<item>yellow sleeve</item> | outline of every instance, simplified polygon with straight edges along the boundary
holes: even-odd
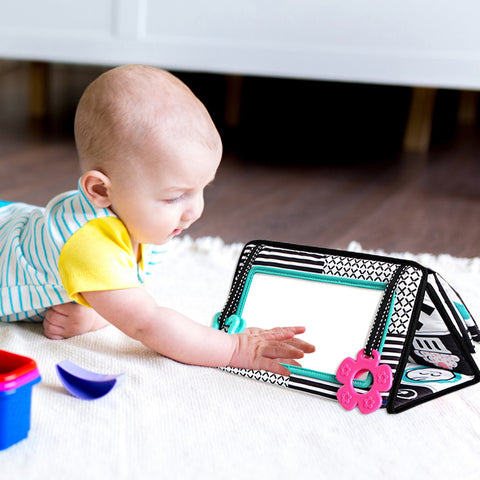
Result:
[[[137,264],[127,230],[121,221],[115,217],[106,217],[92,220],[83,226],[68,239],[61,252],[59,260],[59,273],[64,287],[71,299],[85,306],[90,306],[82,296],[81,292],[90,291],[113,290],[140,287],[137,270]]]

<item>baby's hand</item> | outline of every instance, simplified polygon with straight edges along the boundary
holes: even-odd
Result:
[[[237,344],[229,365],[233,367],[260,370],[265,370],[285,376],[290,376],[290,371],[279,363],[283,363],[300,366],[296,359],[302,358],[305,353],[311,353],[315,350],[314,346],[294,336],[305,332],[305,327],[279,327],[269,330],[264,330],[256,328],[250,328],[239,334],[235,334],[237,340]]]
[[[55,340],[65,339],[88,332],[97,330],[110,324],[92,309],[73,302],[57,305],[48,309],[43,323],[45,335],[49,338]]]

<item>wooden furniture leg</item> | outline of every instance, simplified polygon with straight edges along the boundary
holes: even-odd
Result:
[[[428,151],[430,144],[435,100],[437,89],[431,88],[415,87],[412,92],[409,114],[403,140],[403,150],[407,152],[424,153]]]
[[[238,75],[226,75],[226,94],[224,118],[226,126],[233,128],[237,127],[240,122],[243,79],[245,77]]]
[[[49,88],[49,65],[45,62],[30,62],[29,67],[29,109],[31,118],[36,119],[44,118],[48,114]]]
[[[459,105],[457,115],[457,121],[459,125],[466,126],[472,126],[476,125],[478,113],[479,91],[462,90],[460,93]]]

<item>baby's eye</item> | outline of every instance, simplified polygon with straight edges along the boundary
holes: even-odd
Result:
[[[180,195],[180,196],[169,199],[166,200],[166,203],[169,204],[174,204],[180,201],[184,198],[185,194]]]

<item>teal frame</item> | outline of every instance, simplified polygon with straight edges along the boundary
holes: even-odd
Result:
[[[254,266],[249,271],[241,297],[238,305],[236,314],[241,318],[247,297],[255,274],[259,273],[300,279],[355,287],[372,289],[384,291],[387,285],[386,283],[327,275],[265,266]],[[339,384],[335,374],[309,369],[292,365],[285,364],[285,367],[295,374]],[[395,301],[395,293],[394,293],[390,307],[379,350],[381,356],[392,314]],[[354,386],[360,388],[368,388],[372,382],[372,377],[369,372],[367,378],[363,380],[356,379],[352,382]],[[364,346],[359,346],[359,349]]]

